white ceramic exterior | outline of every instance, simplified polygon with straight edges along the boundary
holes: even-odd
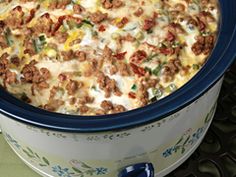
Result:
[[[21,123],[6,117],[0,115],[0,121],[3,135],[15,152],[29,165],[45,176],[62,177],[89,177],[93,176],[110,177],[116,177],[121,169],[128,165],[143,162],[150,162],[154,165],[156,176],[162,176],[167,173],[168,167],[172,166],[172,169],[178,166],[184,157],[188,157],[200,142],[208,128],[215,111],[217,98],[222,84],[222,78],[211,89],[198,99],[183,109],[161,120],[148,124],[142,126],[124,130],[95,133],[70,133],[60,132],[44,129]]]

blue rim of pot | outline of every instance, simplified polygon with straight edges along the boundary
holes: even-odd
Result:
[[[219,0],[221,8],[221,21],[218,40],[212,53],[208,60],[201,70],[185,85],[170,95],[156,102],[141,108],[117,114],[97,116],[84,116],[68,115],[50,112],[34,107],[19,100],[12,96],[1,88],[0,93],[0,112],[8,117],[18,121],[40,127],[59,131],[74,132],[87,132],[110,131],[121,129],[125,129],[149,123],[160,120],[174,113],[195,101],[198,98],[211,88],[224,74],[227,69],[232,63],[236,55],[236,15],[234,15],[234,10],[236,7],[236,0]]]

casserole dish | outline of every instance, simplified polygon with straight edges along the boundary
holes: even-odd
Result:
[[[184,86],[169,96],[157,102],[142,108],[118,114],[93,117],[73,116],[47,112],[23,103],[10,95],[3,90],[0,93],[0,110],[2,114],[0,120],[1,127],[3,134],[7,141],[13,149],[25,162],[39,173],[45,176],[63,176],[67,177],[80,176],[80,177],[95,176],[114,177],[119,175],[120,177],[131,176],[164,176],[178,166],[187,159],[200,143],[209,126],[216,107],[216,102],[220,89],[223,75],[232,62],[235,56],[236,40],[235,32],[236,16],[233,9],[236,7],[236,2],[232,0],[226,1],[220,0],[221,14],[221,23],[218,40],[212,55],[204,66],[195,77]]]

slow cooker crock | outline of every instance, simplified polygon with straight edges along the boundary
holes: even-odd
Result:
[[[221,20],[218,39],[215,47],[207,62],[194,78],[181,88],[176,91],[172,94],[157,102],[138,109],[118,114],[99,116],[80,116],[66,115],[48,112],[34,107],[23,102],[17,99],[2,89],[0,91],[0,125],[3,133],[7,141],[18,155],[30,166],[37,171],[45,176],[62,176],[59,174],[66,174],[63,176],[95,176],[97,175],[111,177],[119,175],[117,174],[129,175],[128,172],[123,170],[124,167],[137,163],[139,168],[145,170],[150,169],[154,166],[155,174],[162,176],[175,168],[183,162],[197,147],[208,128],[214,113],[216,105],[215,104],[221,85],[222,78],[225,72],[234,60],[236,52],[236,0],[219,0],[221,11]],[[136,170],[137,165],[127,169]],[[103,167],[93,167],[87,164],[91,164]],[[152,155],[157,159],[155,160],[150,156]],[[163,164],[159,162],[166,160]],[[153,165],[149,166],[151,162]]]

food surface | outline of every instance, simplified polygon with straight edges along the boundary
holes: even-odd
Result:
[[[170,94],[190,80],[202,67],[213,49],[216,40],[219,20],[218,0],[103,0],[1,0],[0,7],[0,85],[13,95],[22,100],[37,107],[50,111],[68,114],[83,115],[99,115],[117,113],[126,111],[141,107],[156,101]]]

